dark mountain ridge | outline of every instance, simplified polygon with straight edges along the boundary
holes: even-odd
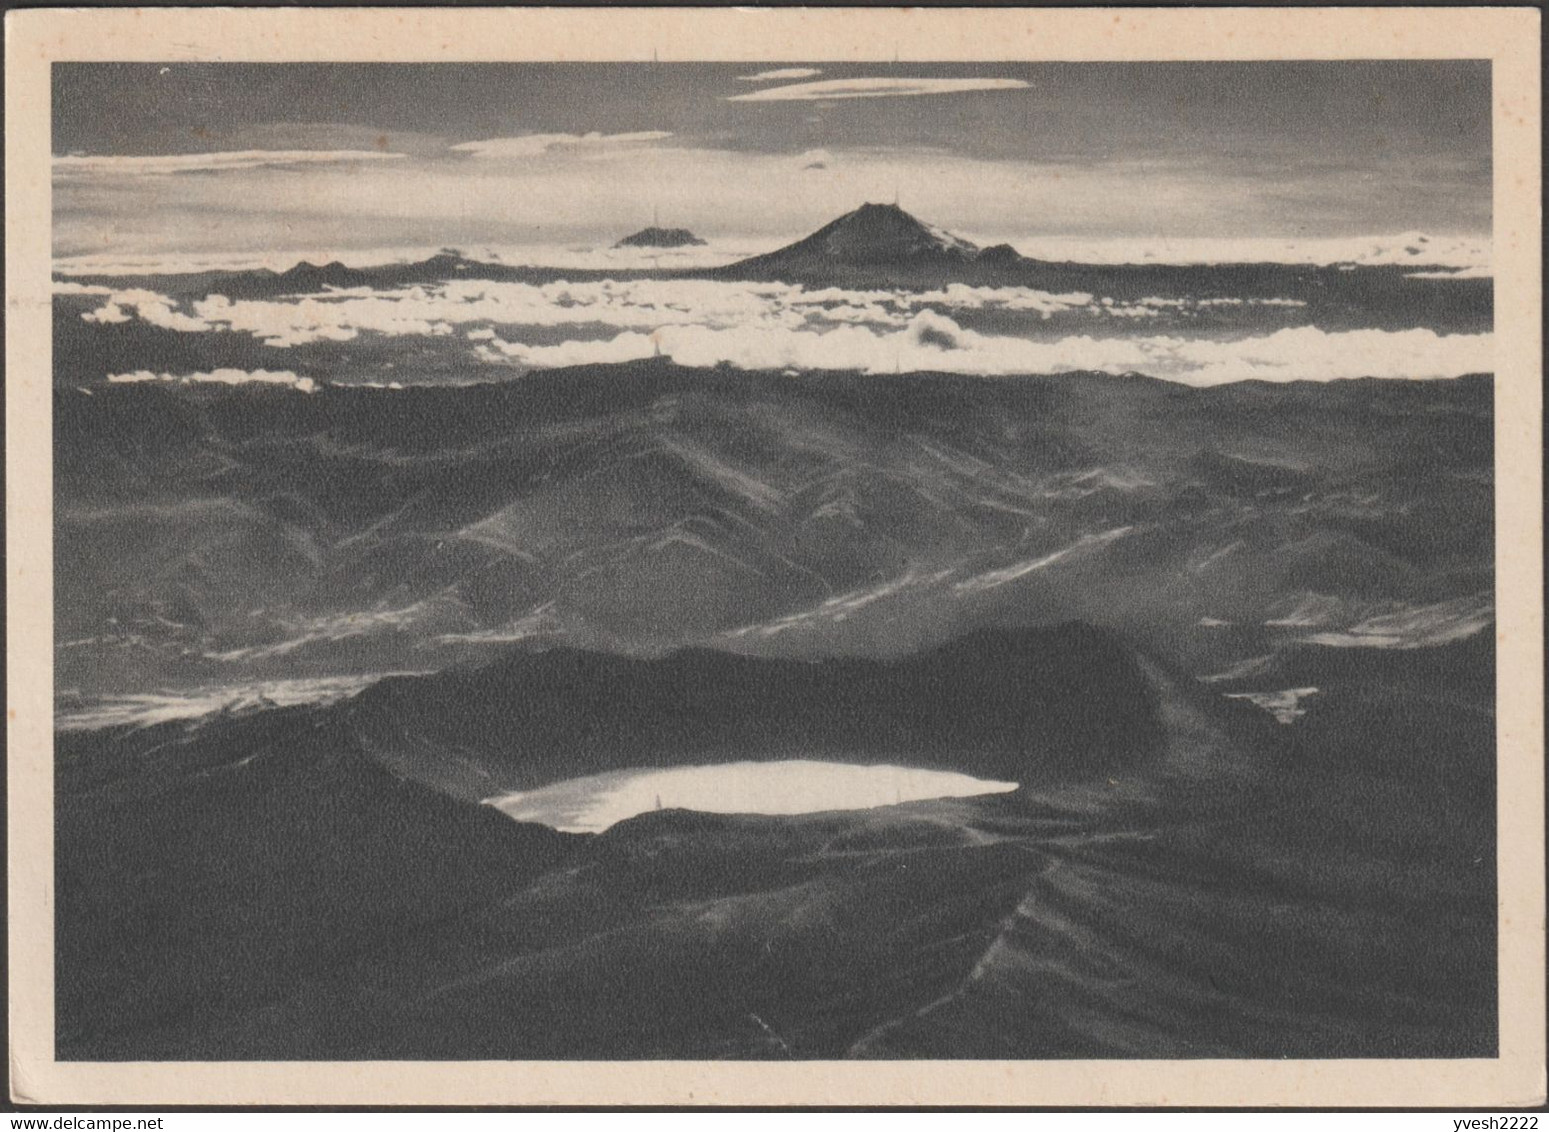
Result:
[[[757,374],[655,362],[538,372],[520,382],[398,390],[326,386],[312,396],[269,387],[122,385],[56,394],[55,488],[58,505],[59,687],[90,697],[264,679],[418,670],[486,658],[514,637],[648,655],[695,643],[766,655],[901,656],[983,626],[1083,619],[1115,629],[1197,676],[1216,673],[1323,629],[1345,629],[1376,613],[1488,595],[1493,530],[1489,502],[1491,381],[1246,384],[1198,389],[1145,379],[1092,375],[990,380],[953,375]]]
[[[209,1059],[1487,1057],[1495,1052],[1492,381],[1253,383],[1198,389],[1136,377],[983,378],[701,370],[661,361],[538,372],[521,381],[447,389],[104,386],[55,393],[56,686],[94,694],[418,668],[335,703],[216,711],[199,719],[60,732],[56,742],[58,1055],[65,1060]],[[512,821],[478,799],[611,770],[795,757],[932,767],[1022,783],[1015,793],[796,816],[644,812],[597,835],[571,836]],[[1316,642],[1374,619],[1404,647],[1332,648]],[[1244,699],[1318,686],[1289,727]]]
[[[219,293],[233,299],[263,299],[317,293],[328,288],[348,289],[362,287],[385,289],[437,283],[452,279],[470,279],[540,285],[555,282],[612,279],[654,278],[678,273],[659,272],[648,269],[576,269],[532,266],[475,259],[449,249],[423,260],[359,266],[333,261],[319,265],[304,260],[280,272],[268,268],[222,269],[170,274],[99,275],[83,274],[69,276],[71,282],[122,289],[149,289],[172,297],[191,299]]]
[[[56,753],[57,1021],[60,1056],[124,1058],[158,1026],[255,1008],[353,956],[400,943],[430,925],[484,906],[559,859],[573,839],[539,826],[523,826],[396,775],[362,753],[333,719],[313,710],[272,709],[250,715],[64,740]]]
[[[692,650],[645,663],[569,650],[506,657],[479,670],[386,682],[346,703],[61,737],[59,760],[59,1055],[67,1060],[623,1058],[1486,1056],[1493,1048],[1493,894],[1481,847],[1489,811],[1483,800],[1340,760],[1311,775],[1259,714],[1179,682],[1108,634],[1072,626],[975,634],[895,664],[749,661]],[[789,817],[646,812],[598,835],[568,836],[508,820],[470,797],[619,763],[707,761],[773,754],[789,738],[862,759],[910,737],[930,743],[935,764],[1003,774],[1053,756],[1062,774],[1014,794]]]
[[[466,795],[532,789],[561,779],[632,766],[691,765],[737,759],[807,758],[920,766],[1027,784],[1087,780],[1132,771],[1161,756],[1168,746],[1158,701],[1182,693],[1162,682],[1111,635],[1079,624],[1042,629],[979,631],[934,649],[893,660],[839,658],[811,661],[759,658],[693,648],[645,660],[571,649],[521,652],[472,671],[383,680],[341,709],[375,756],[404,773]],[[1211,711],[1263,745],[1276,737],[1256,714],[1218,700]],[[455,749],[464,768],[477,768],[477,777],[454,783],[444,762],[427,753]]]
[[[615,247],[675,248],[689,246],[705,246],[707,242],[685,228],[678,227],[664,228],[651,225],[616,242]]]

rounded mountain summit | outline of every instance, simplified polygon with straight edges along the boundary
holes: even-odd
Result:
[[[685,228],[664,228],[652,225],[624,238],[614,245],[618,248],[633,247],[662,248],[672,248],[692,246],[704,246],[707,242]]]

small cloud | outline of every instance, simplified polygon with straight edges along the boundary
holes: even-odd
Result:
[[[1469,279],[1484,279],[1493,277],[1493,271],[1491,267],[1478,265],[1454,269],[1443,269],[1407,272],[1404,277],[1412,279],[1448,280]]]
[[[810,68],[784,68],[759,72],[751,75],[739,76],[737,81],[754,82],[781,81],[788,81],[812,78],[822,73],[820,69]]]
[[[129,321],[131,309],[139,320],[164,329],[189,332],[211,329],[203,318],[189,316],[178,309],[174,300],[154,292],[138,289],[111,292],[100,308],[82,313],[81,317],[85,322],[101,324],[117,324]]]
[[[285,121],[219,126],[219,136],[225,141],[221,148],[249,150],[363,151],[400,153],[415,157],[433,158],[444,154],[448,139],[440,135],[389,128],[365,123],[359,124]],[[210,128],[203,128],[195,135],[207,139],[211,136]]]
[[[556,149],[584,149],[608,146],[645,144],[665,140],[673,135],[667,131],[639,131],[609,135],[593,132],[582,135],[556,134],[533,134],[460,143],[449,147],[454,151],[466,153],[475,158],[504,159],[537,157]]]
[[[85,284],[72,280],[53,279],[52,284],[52,294],[57,295],[86,295],[107,296],[113,294],[113,289],[102,285]]]
[[[944,350],[958,349],[961,344],[962,328],[952,320],[927,309],[919,313],[909,324],[909,330],[915,342],[923,346],[931,346]]]
[[[730,97],[729,101],[821,101],[862,98],[915,96],[1029,88],[1028,82],[1014,79],[976,78],[901,78],[875,77],[831,80],[795,84],[770,88]]]
[[[130,321],[131,316],[117,303],[109,302],[102,307],[92,311],[84,312],[80,317],[85,321],[104,325],[124,323]]]
[[[56,176],[70,176],[99,174],[160,176],[193,173],[208,173],[259,168],[401,159],[404,154],[374,151],[336,150],[249,150],[245,151],[154,155],[70,155],[53,157],[53,170]]]

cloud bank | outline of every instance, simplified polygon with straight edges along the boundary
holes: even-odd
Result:
[[[671,138],[672,134],[666,131],[639,131],[609,135],[593,132],[582,135],[560,134],[533,134],[460,143],[450,147],[453,151],[466,153],[476,158],[507,160],[538,157],[555,150],[588,150],[606,147],[647,144]]]
[[[348,150],[250,150],[246,151],[158,155],[76,155],[56,156],[51,160],[55,176],[70,178],[89,176],[161,176],[192,173],[232,172],[260,168],[400,160],[406,155],[391,152]]]
[[[288,348],[353,340],[364,334],[443,341],[480,363],[519,367],[550,367],[666,356],[689,366],[730,365],[744,369],[853,370],[876,373],[929,370],[978,375],[1047,374],[1080,370],[1147,375],[1201,386],[1250,379],[1275,381],[1357,378],[1441,378],[1494,371],[1491,334],[1438,334],[1430,329],[1329,331],[1307,325],[1235,337],[1189,336],[1187,318],[1194,312],[1226,306],[1296,306],[1292,299],[1147,299],[1124,303],[1083,293],[1057,294],[1019,287],[975,287],[957,284],[926,292],[802,288],[792,284],[658,279],[535,284],[454,279],[444,283],[391,290],[333,290],[294,299],[234,300],[216,293],[183,305],[150,291],[62,282],[61,291],[102,300],[80,317],[102,325],[137,319],[169,331],[246,334],[271,347]],[[244,375],[239,371],[216,371],[216,375],[119,375],[121,380],[272,380],[304,386],[294,374]],[[977,332],[961,322],[974,312],[1005,312],[1024,334]]]
[[[728,101],[745,102],[793,101],[816,101],[867,98],[933,95],[996,90],[1029,89],[1030,83],[1016,79],[974,78],[909,78],[869,77],[817,81],[763,89],[730,97]]]
[[[967,331],[946,316],[921,311],[902,330],[881,333],[862,327],[839,327],[821,333],[780,328],[718,330],[703,326],[666,326],[648,335],[630,331],[603,341],[570,341],[549,347],[496,341],[486,344],[521,365],[548,367],[628,361],[660,355],[683,365],[704,367],[726,364],[742,369],[851,370],[877,374],[924,371],[986,376],[1033,375],[1085,371],[1121,374],[1137,373],[1200,387],[1250,379],[1275,382],[1361,378],[1408,379],[1446,378],[1493,370],[1492,335],[1438,335],[1429,330],[1328,332],[1313,328],[1287,329],[1262,337],[1216,342],[1167,337],[1105,338],[1079,335],[1046,342]]]
[[[236,300],[215,293],[182,306],[154,291],[59,282],[55,293],[100,296],[101,305],[80,315],[86,321],[100,324],[121,323],[135,317],[159,328],[182,331],[234,331],[248,334],[272,346],[296,346],[318,341],[347,341],[364,332],[395,336],[441,336],[457,326],[595,327],[650,330],[666,325],[701,325],[724,330],[756,327],[811,330],[840,325],[904,326],[916,310],[934,306],[956,311],[997,310],[1030,314],[1042,320],[1077,312],[1099,319],[1156,317],[1179,302],[1149,298],[1136,303],[1116,303],[1084,293],[1057,294],[1024,287],[975,287],[957,284],[921,293],[892,290],[809,289],[797,284],[678,279],[609,280],[539,284],[454,279],[439,284],[384,290],[368,288],[336,289],[296,298]]]
[[[289,371],[252,370],[248,371],[226,368],[221,368],[208,372],[197,372],[180,375],[143,370],[110,375],[108,381],[114,383],[138,383],[159,382],[181,384],[222,384],[226,385],[269,384],[288,387],[304,393],[315,393],[319,387],[314,379],[297,375]]]
[[[822,73],[820,69],[800,67],[761,71],[757,73],[738,77],[738,81],[751,82],[784,81],[805,79],[814,77]]]

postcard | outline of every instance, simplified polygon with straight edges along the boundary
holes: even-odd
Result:
[[[1538,13],[1524,9],[638,9],[25,10],[7,19],[9,776],[12,1099],[47,1104],[1526,1106],[1544,1099],[1544,897]]]

